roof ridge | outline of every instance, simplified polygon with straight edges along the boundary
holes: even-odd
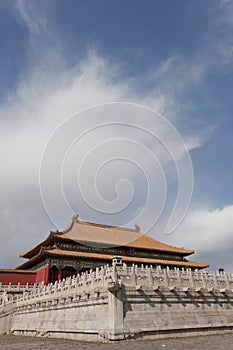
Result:
[[[68,232],[73,228],[74,224],[88,225],[105,228],[114,228],[125,231],[136,232],[144,234],[143,231],[142,233],[139,226],[135,224],[135,226],[134,228],[130,228],[122,226],[110,225],[99,223],[92,222],[86,221],[81,221],[79,220],[79,216],[80,215],[76,214],[72,217],[72,219],[71,223],[66,226],[61,232],[64,234]]]
[[[125,231],[125,230],[133,232],[138,232],[137,228],[136,227],[134,228],[130,228],[121,226],[109,225],[98,223],[82,221],[79,221],[76,223],[84,225],[88,225],[100,227],[107,228],[115,228],[120,229]],[[145,233],[140,232],[143,234]]]

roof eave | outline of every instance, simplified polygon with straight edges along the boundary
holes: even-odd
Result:
[[[56,232],[50,231],[50,232],[46,239],[36,246],[28,251],[19,255],[20,257],[29,259],[31,258],[39,252],[42,246],[43,246],[50,242],[52,238],[57,237],[57,235],[61,234],[60,232]]]
[[[142,263],[149,263],[147,262],[148,260],[150,264],[162,265],[171,266],[177,266],[190,268],[195,269],[201,269],[208,268],[209,264],[205,263],[201,263],[187,260],[187,261],[183,260],[179,261],[173,260],[168,260],[164,259],[164,261],[160,259],[143,258],[139,257],[122,256],[122,260],[129,263],[131,262]],[[91,259],[94,257],[95,259],[102,260],[109,260],[113,259],[111,254],[107,254],[89,253],[89,256],[85,256],[85,258]],[[51,250],[46,251],[47,254],[53,256],[60,256],[61,252],[61,251],[57,252],[55,248],[54,250],[55,251]],[[69,257],[74,258],[76,257],[71,254],[67,254],[66,256],[71,256]],[[139,261],[134,261],[137,260]]]
[[[39,259],[46,253],[46,248],[45,248],[41,246],[41,247],[38,253],[31,258],[27,261],[22,264],[21,264],[14,269],[16,270],[20,270],[27,269],[27,267],[29,267]]]

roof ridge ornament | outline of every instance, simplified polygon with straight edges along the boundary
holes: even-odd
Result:
[[[139,226],[135,224],[134,227],[135,225],[135,231],[137,232],[141,232],[140,227]]]
[[[78,223],[79,221],[78,217],[79,219],[79,215],[77,214],[75,214],[72,218],[72,222],[74,223]]]

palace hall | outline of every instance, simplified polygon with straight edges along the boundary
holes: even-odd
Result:
[[[149,265],[174,268],[175,267],[180,268],[203,269],[208,267],[209,264],[192,261],[187,258],[195,251],[182,248],[178,248],[155,240],[140,231],[140,229],[136,224],[134,229],[106,225],[80,221],[78,215],[74,215],[71,222],[64,230],[55,232],[50,231],[46,239],[33,248],[20,255],[25,261],[14,269],[0,269],[0,283],[4,284],[13,283],[11,284],[39,283],[43,282],[47,284],[89,270],[93,270],[98,267],[111,263],[113,257],[120,256],[123,262],[128,264]]]

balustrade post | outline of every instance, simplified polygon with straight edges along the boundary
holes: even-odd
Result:
[[[135,272],[135,266],[136,265],[132,264],[131,271],[131,278],[132,284],[136,285],[137,283],[137,276]]]
[[[224,278],[226,286],[227,289],[231,288],[230,287],[227,273],[224,272]]]

